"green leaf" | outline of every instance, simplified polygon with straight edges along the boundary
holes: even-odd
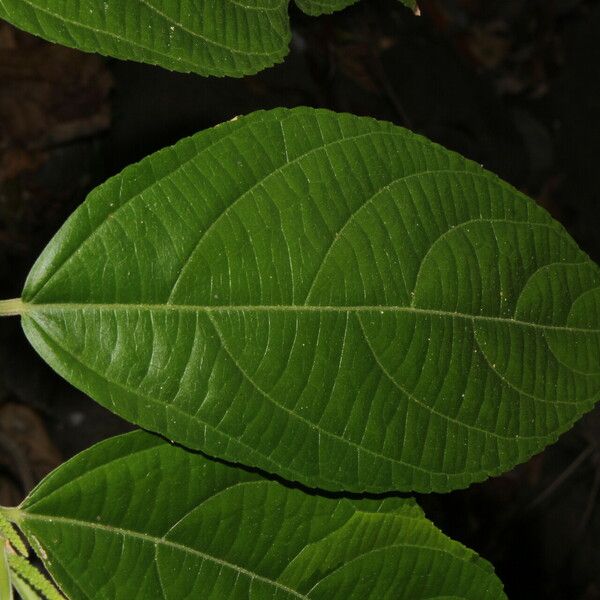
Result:
[[[29,539],[35,541],[49,571],[70,599],[174,599],[288,599],[401,600],[443,596],[480,600],[505,597],[491,566],[470,550],[446,537],[428,521],[412,499],[365,500],[331,499],[305,493],[174,446],[153,435],[139,431],[108,440],[77,456],[47,477],[11,515]]]
[[[11,577],[8,560],[8,547],[4,539],[0,537],[0,599],[5,600],[13,600],[13,592],[12,588]]]
[[[16,554],[11,554],[8,558],[9,565],[13,574],[13,579],[21,580],[26,583],[33,593],[33,591],[39,592],[44,599],[49,600],[64,600],[63,597],[46,577],[24,557]],[[16,586],[18,590],[18,583]]]
[[[22,600],[43,600],[41,596],[26,582],[18,576],[12,572],[11,576],[12,582],[14,588],[17,592]]]
[[[13,550],[24,557],[28,557],[28,551],[26,547],[18,533],[2,513],[0,513],[0,543],[4,543],[8,542]],[[0,598],[2,598],[1,594]]]
[[[48,40],[89,52],[94,52],[113,57],[160,65],[170,70],[208,75],[237,77],[255,73],[282,61],[287,54],[291,35],[288,13],[289,0],[158,0],[74,0],[67,2],[52,0],[0,0],[0,17],[20,28]],[[300,8],[313,15],[333,12],[356,2],[358,0],[303,0],[298,2]]]
[[[600,391],[600,271],[544,209],[476,164],[390,123],[306,108],[256,113],[201,133],[142,161],[93,191],[46,248],[29,275],[23,294],[23,327],[34,348],[66,379],[124,418],[212,456],[257,467],[310,486],[334,490],[450,490],[507,470],[545,447],[597,401]]]
[[[295,0],[297,5],[301,10],[310,15],[317,16],[324,14],[330,14],[343,9],[357,2],[357,0]]]

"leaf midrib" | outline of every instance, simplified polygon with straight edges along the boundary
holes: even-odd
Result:
[[[214,305],[131,303],[77,303],[73,302],[49,303],[31,303],[23,302],[21,312],[22,316],[43,312],[62,312],[92,310],[101,310],[122,311],[129,310],[155,312],[170,312],[213,313],[245,312],[336,313],[404,313],[425,316],[434,316],[467,320],[474,322],[495,322],[538,329],[543,331],[548,330],[578,333],[600,333],[600,328],[573,327],[566,325],[557,325],[531,322],[509,317],[505,317],[477,314],[471,314],[454,311],[446,311],[439,309],[397,305],[348,305],[344,306],[322,305],[301,305],[289,304],[267,305]]]
[[[109,525],[105,525],[62,516],[38,515],[26,512],[22,512],[21,526],[28,521],[34,521],[51,524],[56,522],[75,527],[86,528],[111,534],[138,539],[151,544],[156,548],[160,546],[171,548],[197,556],[248,577],[252,580],[258,580],[278,588],[296,597],[305,600],[310,600],[308,597],[277,581],[250,571],[236,564],[214,556],[174,541],[141,532],[121,528]]]

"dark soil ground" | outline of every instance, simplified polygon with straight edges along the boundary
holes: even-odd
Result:
[[[154,67],[108,60],[45,44],[0,22],[0,298],[17,297],[34,259],[64,220],[95,185],[142,157],[189,134],[256,109],[303,104],[373,116],[407,126],[485,165],[536,199],[561,221],[590,256],[600,260],[600,215],[597,179],[600,150],[600,2],[596,0],[421,0],[422,17],[416,19],[395,0],[367,0],[333,17],[312,19],[293,12],[294,40],[286,63],[253,77],[237,80],[208,79],[171,73]],[[513,472],[451,495],[420,498],[429,516],[443,529],[494,563],[511,599],[600,599],[600,411],[595,410],[550,448]],[[27,344],[15,318],[0,321],[0,504],[12,505],[53,466],[99,440],[130,427],[68,385],[48,368]]]

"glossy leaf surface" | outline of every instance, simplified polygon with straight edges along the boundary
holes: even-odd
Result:
[[[186,451],[147,433],[135,432],[97,445],[56,470],[12,514],[42,556],[48,569],[72,600],[235,599],[397,600],[442,597],[480,600],[504,598],[502,587],[489,564],[464,547],[446,537],[429,522],[412,499],[354,500],[317,497]]]
[[[255,73],[282,61],[287,54],[291,35],[288,13],[289,0],[158,0],[73,0],[66,2],[51,0],[0,0],[0,17],[20,28],[51,41],[90,52],[159,65],[171,70],[218,76],[240,76]],[[303,10],[312,15],[334,12],[356,2],[358,0],[302,0],[297,3]]]
[[[311,109],[281,110],[257,113],[201,133],[150,157],[96,189],[51,242],[31,272],[23,294],[23,328],[34,347],[59,373],[105,406],[133,422],[210,455],[258,467],[310,486],[336,490],[450,490],[508,469],[541,450],[594,404],[600,392],[600,272],[549,213],[479,166],[405,130],[383,122]]]

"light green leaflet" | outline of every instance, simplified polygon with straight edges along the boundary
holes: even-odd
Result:
[[[418,5],[417,0],[399,0],[400,3],[414,10],[415,12],[418,7]]]
[[[90,52],[96,52],[109,56],[160,65],[171,70],[218,76],[240,76],[255,73],[282,61],[287,54],[291,35],[288,13],[290,0],[73,0],[66,1],[48,0],[0,0],[0,17],[20,28],[51,41]],[[298,6],[308,14],[317,15],[334,12],[354,3],[358,0],[297,0]],[[412,0],[402,0],[410,6]]]
[[[4,540],[0,535],[0,597],[3,600],[13,600],[13,596],[11,582],[11,578],[7,554],[8,550]]]
[[[21,313],[25,333],[38,352],[66,379],[124,418],[210,455],[256,467],[305,484],[331,490],[392,490],[447,491],[504,471],[542,449],[594,405],[600,393],[600,272],[557,222],[533,202],[475,164],[401,128],[376,120],[304,108],[256,113],[199,134],[142,161],[93,191],[44,251],[31,272],[20,300],[0,306],[0,312]]]
[[[71,600],[152,600],[157,599],[188,600],[284,600],[311,599],[336,600],[414,600],[437,597],[488,600],[504,598],[502,587],[491,566],[470,550],[446,537],[428,521],[412,499],[366,500],[330,499],[301,492],[184,450],[142,431],[104,441],[58,468],[35,489],[18,509],[2,509],[17,523],[43,558],[47,568]]]

